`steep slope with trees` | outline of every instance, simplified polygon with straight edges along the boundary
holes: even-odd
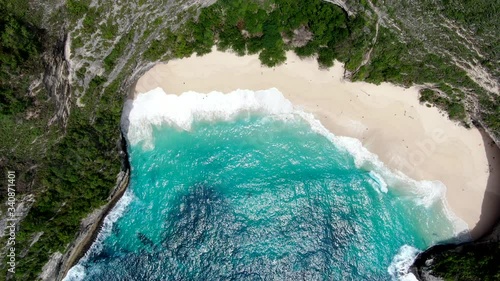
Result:
[[[292,50],[302,57],[315,56],[323,67],[332,66],[335,60],[345,63],[347,78],[375,83],[386,81],[405,86],[416,84],[422,86],[421,101],[440,107],[453,119],[465,126],[481,123],[497,141],[500,134],[500,103],[498,91],[499,55],[498,1],[483,1],[473,4],[450,0],[392,1],[327,1],[314,0],[296,1],[274,0],[255,1],[229,0],[210,1],[192,0],[177,1],[171,0],[97,1],[83,0],[49,1],[0,0],[0,44],[0,152],[1,181],[5,182],[6,170],[15,170],[18,174],[17,199],[29,212],[20,212],[16,248],[20,260],[15,275],[6,275],[6,264],[1,262],[2,276],[12,280],[36,280],[50,256],[57,265],[79,232],[81,219],[106,203],[116,184],[117,177],[124,168],[121,150],[120,117],[123,102],[131,85],[156,62],[210,52],[212,46],[242,55],[258,53],[263,64],[272,67],[285,61],[285,51]],[[5,202],[6,194],[2,189],[0,199]],[[5,205],[0,209],[5,217]],[[5,245],[4,235],[0,240]]]

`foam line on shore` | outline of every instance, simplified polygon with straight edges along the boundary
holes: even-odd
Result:
[[[125,111],[131,111],[127,120],[123,120],[122,125],[126,132],[129,143],[135,145],[142,141],[145,149],[153,149],[153,135],[152,126],[166,125],[175,126],[184,130],[190,130],[192,123],[196,120],[205,120],[209,121],[222,120],[230,120],[243,112],[260,112],[275,116],[293,113],[293,105],[275,88],[263,91],[238,90],[227,94],[215,91],[208,94],[202,94],[191,91],[179,96],[166,94],[160,87],[139,96],[134,100],[128,100],[125,105]]]
[[[403,245],[393,259],[392,262],[388,268],[388,272],[391,276],[393,280],[404,281],[417,281],[417,278],[410,272],[410,268],[420,251],[417,249],[408,245]]]
[[[326,69],[319,66],[316,60],[309,58],[304,59],[289,51],[286,62],[278,66],[270,68],[261,65],[258,55],[237,56],[233,53],[214,50],[209,54],[174,60],[158,64],[144,74],[135,84],[135,93],[131,93],[130,98],[139,98],[141,94],[160,87],[170,94],[179,95],[188,91],[207,93],[214,91],[229,93],[238,89],[262,90],[275,87],[280,90],[293,105],[310,113],[335,135],[356,138],[370,151],[376,154],[382,162],[393,170],[398,170],[416,180],[438,180],[447,186],[446,195],[452,209],[458,216],[466,221],[471,229],[477,224],[481,216],[484,193],[491,185],[488,179],[497,177],[500,172],[500,149],[492,150],[477,128],[468,129],[447,118],[445,113],[432,106],[419,103],[419,86],[406,88],[387,83],[377,85],[361,82],[352,82],[345,79],[345,69],[342,63],[336,61],[333,67]]]
[[[450,211],[445,197],[446,191],[445,185],[441,182],[424,180],[420,181],[413,180],[401,172],[389,169],[377,156],[366,149],[358,139],[347,137],[336,136],[325,128],[314,116],[293,105],[280,91],[275,88],[260,91],[238,90],[225,94],[215,91],[208,94],[198,93],[191,91],[178,95],[166,94],[160,87],[140,95],[134,100],[129,100],[125,106],[129,108],[130,113],[128,119],[126,136],[131,145],[142,145],[144,149],[154,149],[153,127],[163,125],[174,126],[184,130],[190,130],[192,125],[195,120],[215,121],[232,120],[240,114],[252,112],[265,114],[285,120],[292,116],[299,116],[309,124],[313,131],[324,136],[340,149],[346,151],[352,156],[357,167],[369,171],[375,176],[381,192],[386,192],[388,187],[399,189],[411,194],[417,204],[428,208],[441,201],[449,220],[453,222],[456,234],[462,233],[468,229],[467,224]]]
[[[111,233],[114,223],[123,215],[127,208],[127,207],[132,201],[134,197],[131,191],[127,190],[120,199],[114,207],[104,219],[102,227],[97,236],[94,242],[81,259],[78,264],[72,267],[68,272],[63,280],[64,281],[79,281],[84,279],[86,275],[85,270],[81,263],[85,262],[91,255],[95,255],[99,254],[102,250],[103,242]]]

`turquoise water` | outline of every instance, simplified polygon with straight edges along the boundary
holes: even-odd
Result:
[[[373,172],[357,168],[353,156],[340,146],[312,130],[309,124],[300,118],[281,120],[258,114],[242,114],[230,121],[195,121],[189,131],[166,125],[153,127],[154,149],[144,149],[141,142],[132,146],[129,151],[132,169],[130,186],[123,203],[116,207],[121,216],[112,224],[105,225],[101,237],[73,271],[67,279],[72,280],[364,280],[385,280],[407,278],[404,265],[414,254],[411,247],[422,249],[440,240],[453,236],[453,225],[446,217],[440,201],[429,207],[422,206],[414,195],[403,188],[389,185],[387,193],[382,192],[384,185]]]

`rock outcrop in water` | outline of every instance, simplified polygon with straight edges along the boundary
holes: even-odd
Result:
[[[144,58],[143,54],[156,40],[165,36],[164,31],[169,28],[175,30],[188,18],[198,13],[200,7],[212,4],[214,0],[159,1],[148,0],[131,3],[112,1],[29,1],[26,17],[31,25],[36,24],[51,34],[44,43],[47,47],[40,60],[44,62],[40,73],[20,76],[21,78],[33,77],[29,93],[35,104],[15,118],[16,131],[25,135],[17,136],[14,145],[3,150],[0,165],[2,169],[13,168],[19,169],[19,193],[26,198],[47,188],[41,182],[46,179],[42,172],[54,163],[47,163],[47,156],[62,152],[54,146],[65,137],[65,130],[76,108],[82,108],[80,119],[92,121],[86,125],[91,126],[96,119],[96,108],[104,108],[102,112],[109,112],[120,107],[127,90],[154,62]],[[471,15],[465,11],[458,11],[463,5],[444,7],[436,1],[377,1],[364,6],[356,1],[329,0],[351,15],[362,13],[378,17],[384,32],[391,30],[398,34],[398,40],[406,43],[414,43],[418,50],[434,52],[464,69],[472,80],[489,93],[482,96],[470,85],[454,88],[450,100],[463,99],[471,118],[482,124],[498,146],[498,128],[485,121],[483,113],[498,110],[498,54],[489,49],[496,44],[498,28],[492,28],[498,17],[479,14],[466,26],[455,20],[449,20],[452,12],[466,17]],[[64,272],[59,270],[72,264],[76,246],[82,237],[87,237],[103,212],[99,208],[82,226],[77,239],[64,248],[65,254],[56,251],[44,268],[43,279],[49,280],[60,279]],[[23,242],[22,254],[29,254],[30,248],[38,245],[48,236],[45,231],[26,232],[27,241]],[[387,41],[382,41],[380,36],[369,34],[377,46],[392,45]],[[436,90],[439,85],[424,85],[439,92],[439,98],[448,99],[446,93]],[[37,106],[48,98],[52,109],[44,113],[46,108]],[[412,49],[411,57],[423,59],[423,52]],[[111,145],[104,153],[116,156],[115,146]],[[370,66],[374,57],[364,55],[366,66]],[[115,99],[103,98],[106,91],[115,93]],[[173,57],[169,52],[156,61],[165,61]],[[481,105],[479,101],[491,101],[492,108]],[[479,7],[489,1],[478,1],[473,7]],[[36,264],[46,260],[35,257]],[[110,156],[106,156],[107,163],[115,159]],[[45,88],[46,95],[36,95]],[[119,138],[119,134],[115,134],[112,143]],[[19,217],[26,217],[27,208]],[[481,27],[480,19],[484,19],[485,24]],[[442,40],[444,33],[449,40]],[[5,164],[3,156],[10,160]],[[77,147],[85,152],[88,148]],[[453,6],[456,1],[449,1]]]
[[[421,281],[429,281],[445,279],[456,280],[499,280],[500,276],[500,265],[498,262],[500,259],[500,223],[498,223],[491,232],[480,239],[476,241],[459,244],[447,244],[434,246],[419,254],[411,268],[412,273]]]
[[[67,248],[65,253],[56,252],[51,257],[49,261],[44,267],[39,277],[41,280],[48,281],[55,280],[59,281],[63,279],[70,268],[76,264],[80,258],[82,258],[97,236],[102,226],[104,218],[113,208],[126,190],[128,186],[130,174],[130,164],[128,160],[127,145],[124,137],[122,137],[121,148],[122,170],[117,177],[117,183],[110,195],[107,204],[95,210],[81,222],[80,230],[75,239]]]

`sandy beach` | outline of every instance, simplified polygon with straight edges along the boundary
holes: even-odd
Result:
[[[376,154],[391,169],[400,171],[416,180],[439,180],[447,186],[446,198],[452,211],[466,222],[475,237],[482,235],[485,229],[474,228],[478,225],[485,228],[489,227],[485,221],[495,219],[483,203],[484,198],[500,198],[498,186],[500,171],[500,150],[495,146],[490,145],[489,140],[477,129],[467,129],[448,119],[446,114],[441,112],[436,108],[420,104],[418,100],[418,88],[414,87],[406,89],[386,83],[376,85],[360,82],[353,83],[343,79],[344,70],[342,64],[336,63],[334,67],[328,70],[321,70],[314,59],[301,60],[290,51],[286,64],[273,68],[262,67],[257,55],[239,57],[234,54],[215,51],[202,57],[193,56],[189,58],[171,61],[166,64],[158,64],[137,81],[134,95],[147,92],[159,86],[168,94],[180,94],[189,90],[204,93],[212,91],[230,92],[237,89],[263,90],[275,87],[297,107],[313,114],[328,129],[336,135],[358,138],[368,150]]]

